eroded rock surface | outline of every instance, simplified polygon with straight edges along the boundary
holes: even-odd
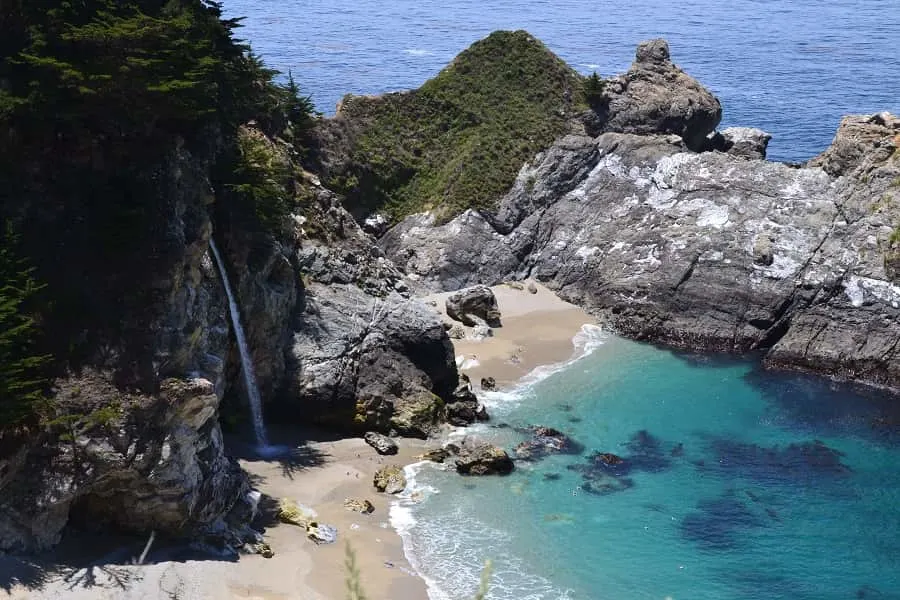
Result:
[[[721,119],[722,109],[718,99],[695,79],[685,73],[671,61],[669,47],[665,40],[657,39],[641,43],[637,49],[635,59],[628,72],[607,82],[605,90],[608,98],[608,117],[605,126],[605,131],[640,134],[674,134],[683,138],[688,147],[698,150],[705,148],[707,135],[715,129]]]
[[[504,449],[488,444],[464,445],[460,450],[455,462],[457,472],[466,475],[491,475],[498,474],[503,475],[511,473],[514,469],[514,463]]]
[[[888,114],[846,118],[831,148],[804,168],[711,152],[695,153],[670,136],[606,133],[595,138],[568,136],[524,166],[515,184],[493,213],[468,211],[444,226],[434,226],[427,214],[407,218],[380,240],[385,252],[427,289],[443,290],[531,277],[542,281],[566,299],[583,306],[623,335],[692,349],[737,352],[764,348],[769,365],[806,369],[877,384],[900,385],[900,324],[900,288],[896,283],[897,237],[893,233],[900,219],[900,121]]]

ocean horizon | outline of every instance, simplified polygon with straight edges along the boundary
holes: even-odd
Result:
[[[498,29],[529,31],[576,70],[608,77],[628,70],[638,42],[659,37],[669,40],[673,61],[719,96],[723,106],[722,127],[737,126],[759,127],[773,135],[768,158],[780,161],[806,161],[828,147],[842,116],[887,111],[900,112],[900,99],[892,82],[900,81],[900,55],[895,34],[900,28],[900,14],[889,0],[859,0],[850,7],[840,0],[744,0],[728,3],[694,0],[676,4],[655,0],[644,0],[634,3],[597,3],[584,0],[499,0],[489,3],[459,0],[436,3],[399,0],[383,3],[331,1],[230,0],[224,4],[227,15],[246,17],[239,33],[268,64],[285,74],[291,72],[305,94],[310,94],[319,111],[331,115],[344,94],[375,94],[416,88],[436,74],[469,45]]]

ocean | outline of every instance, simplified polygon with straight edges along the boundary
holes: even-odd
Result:
[[[411,487],[391,510],[391,521],[402,534],[409,559],[428,582],[432,600],[473,599],[485,559],[493,561],[490,600],[759,600],[900,599],[900,404],[881,394],[812,377],[763,371],[757,360],[689,355],[623,340],[591,328],[580,334],[576,360],[539,370],[512,390],[484,394],[495,420],[458,436],[476,434],[509,449],[528,437],[528,426],[554,426],[584,446],[583,452],[522,464],[508,477],[464,478],[431,463],[407,467]],[[627,70],[638,41],[660,36],[669,40],[674,61],[716,93],[724,105],[723,126],[757,126],[771,132],[770,159],[802,162],[829,145],[842,114],[900,110],[900,13],[896,0],[785,0],[592,2],[571,0],[415,1],[225,0],[229,16],[246,15],[241,35],[277,70],[290,71],[323,113],[330,114],[344,93],[369,94],[417,87],[466,47],[495,29],[527,29],[578,70],[607,76]],[[623,462],[609,465],[600,453],[614,454]]]
[[[803,161],[821,152],[830,143],[842,115],[900,110],[900,9],[896,0],[681,0],[639,0],[628,2],[585,0],[385,0],[224,0],[228,16],[246,16],[240,34],[269,65],[293,76],[324,114],[331,114],[344,94],[372,94],[418,87],[468,46],[496,29],[527,29],[572,66],[585,74],[596,71],[604,77],[626,71],[638,41],[661,36],[669,41],[674,61],[712,90],[723,101],[723,126],[756,126],[773,134],[769,155],[772,160]]]
[[[591,345],[575,361],[541,370],[512,390],[484,394],[495,420],[474,431],[460,431],[457,436],[473,435],[510,449],[529,437],[528,427],[548,426],[564,432],[585,447],[581,454],[551,456],[535,462],[518,462],[516,471],[508,477],[465,478],[440,465],[425,462],[406,468],[410,485],[391,513],[391,521],[402,534],[410,560],[429,583],[432,600],[471,600],[485,560],[493,561],[491,600],[783,600],[900,599],[900,403],[870,390],[855,389],[819,378],[763,371],[753,360],[683,354],[606,335],[594,327]],[[598,466],[597,453],[613,453],[624,462],[613,467]]]

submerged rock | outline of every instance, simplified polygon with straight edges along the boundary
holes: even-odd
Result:
[[[460,453],[456,460],[456,469],[458,473],[466,475],[488,475],[499,474],[503,475],[511,473],[514,469],[514,463],[505,450],[489,444],[480,444],[473,447],[464,447],[460,449]]]
[[[784,447],[774,446],[769,447],[725,438],[711,440],[709,448],[716,460],[704,462],[701,468],[715,470],[725,476],[739,476],[765,483],[806,486],[816,484],[816,478],[829,478],[845,476],[853,472],[842,460],[844,455],[839,451],[829,447],[819,440],[807,441],[790,444]]]
[[[374,432],[367,432],[364,437],[365,442],[376,450],[377,453],[383,455],[393,455],[398,453],[398,447],[396,442],[387,436]]]
[[[407,485],[407,481],[402,468],[395,465],[388,465],[377,470],[374,476],[373,483],[377,491],[392,494],[397,494],[403,491]]]
[[[697,510],[686,515],[681,521],[680,528],[683,537],[707,549],[719,551],[730,550],[738,546],[742,537],[746,535],[747,531],[764,526],[764,521],[745,504],[729,492],[719,497],[698,502]]]
[[[532,427],[533,437],[516,446],[515,451],[517,459],[531,461],[538,460],[550,454],[579,454],[584,451],[584,447],[567,435],[555,429],[547,427]]]

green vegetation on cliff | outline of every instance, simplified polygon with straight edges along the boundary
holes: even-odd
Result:
[[[236,216],[227,224],[262,233],[275,229],[285,212],[284,198],[259,147],[240,133],[248,121],[268,136],[283,138],[283,145],[301,144],[313,120],[312,106],[291,81],[283,86],[234,34],[240,20],[223,18],[221,4],[212,0],[97,0],[91,1],[13,0],[0,3],[0,222],[10,222],[22,238],[16,249],[47,289],[26,303],[19,296],[25,282],[14,280],[0,290],[0,305],[4,310],[0,336],[14,341],[3,347],[3,363],[19,370],[36,354],[52,354],[55,367],[64,369],[86,365],[112,369],[121,385],[153,389],[159,374],[153,353],[166,296],[189,246],[196,243],[210,214],[206,205],[215,201],[215,216]],[[24,407],[35,388],[29,384],[15,393]],[[26,324],[34,317],[42,324],[43,337]],[[20,343],[24,336],[36,339],[36,348]]]
[[[345,97],[336,119],[324,124],[320,137],[331,136],[329,129],[347,126],[343,159],[331,164],[327,183],[346,196],[348,209],[359,217],[377,209],[387,211],[394,220],[421,210],[434,209],[441,218],[448,218],[469,208],[490,208],[509,188],[522,165],[568,130],[568,119],[585,106],[583,79],[535,38],[523,31],[510,32],[500,31],[476,43],[461,54],[436,77],[414,91],[375,97]]]
[[[33,301],[40,288],[32,276],[33,271],[17,253],[17,239],[8,223],[0,225],[0,440],[4,429],[15,428],[27,423],[44,402],[45,383],[43,370],[47,359],[36,352],[35,348],[38,337],[38,327],[33,315]]]

